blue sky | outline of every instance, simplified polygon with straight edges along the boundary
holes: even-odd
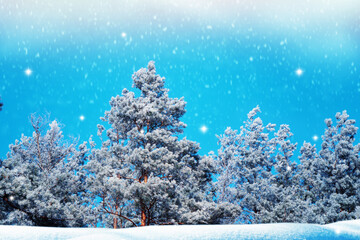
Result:
[[[256,1],[161,1],[43,1],[10,1],[0,0],[0,95],[5,105],[0,113],[0,158],[4,158],[9,144],[20,138],[21,134],[29,135],[32,131],[29,122],[29,115],[34,112],[41,113],[49,112],[64,125],[64,136],[80,137],[83,141],[96,134],[99,119],[109,107],[110,97],[120,94],[124,87],[131,89],[131,74],[151,61],[155,61],[158,73],[166,78],[166,85],[172,97],[185,97],[187,112],[182,120],[189,125],[184,134],[189,139],[200,143],[203,154],[218,148],[215,134],[222,134],[228,125],[237,130],[246,118],[246,114],[255,106],[260,105],[263,123],[289,124],[294,134],[293,142],[309,141],[319,146],[321,141],[313,136],[321,137],[325,127],[324,118],[334,117],[335,113],[346,109],[351,117],[360,121],[359,103],[360,99],[360,2],[355,0],[313,1],[260,0]]]

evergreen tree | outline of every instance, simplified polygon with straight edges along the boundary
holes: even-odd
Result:
[[[220,201],[238,204],[241,208],[242,212],[237,220],[242,223],[261,223],[265,221],[264,216],[270,212],[272,207],[271,201],[274,201],[275,195],[274,188],[268,187],[271,185],[272,171],[275,161],[275,144],[274,139],[269,139],[269,133],[274,131],[275,124],[268,124],[265,128],[260,117],[255,118],[256,114],[260,112],[260,108],[258,106],[248,113],[248,119],[241,128],[239,134],[229,128],[225,131],[225,134],[219,137],[219,142],[221,146],[218,152],[217,165],[219,174],[217,186]]]
[[[312,149],[306,162],[305,160],[302,172],[303,176],[302,179],[304,187],[307,191],[312,203],[315,203],[317,217],[315,221],[319,223],[329,223],[342,220],[354,219],[359,216],[360,196],[359,192],[360,180],[360,170],[359,145],[354,145],[356,133],[358,129],[355,125],[355,120],[349,119],[349,115],[345,111],[336,114],[336,125],[333,125],[332,119],[326,119],[325,122],[327,127],[323,136],[323,141],[319,155],[315,154],[316,149]],[[308,144],[304,146],[303,156],[306,148],[310,150]]]
[[[218,197],[218,201],[236,204],[241,207],[242,211],[238,219],[241,223],[295,222],[302,222],[301,215],[306,205],[297,195],[299,188],[295,177],[298,170],[297,165],[291,160],[297,145],[290,142],[292,134],[288,125],[281,125],[279,130],[275,133],[275,124],[269,124],[264,126],[262,120],[256,116],[260,111],[260,107],[255,107],[248,115],[248,119],[240,129],[239,134],[230,128],[226,128],[225,134],[219,137],[220,148],[218,152],[217,165],[219,175],[216,182]]]
[[[0,217],[1,224],[35,225],[38,226],[84,226],[81,213],[83,208],[80,203],[80,194],[83,189],[82,179],[81,174],[77,174],[79,168],[83,161],[85,154],[82,150],[76,151],[73,144],[69,145],[64,144],[63,136],[58,123],[54,121],[49,124],[49,130],[44,134],[46,127],[46,123],[43,118],[32,116],[31,121],[34,131],[31,137],[22,136],[20,141],[16,140],[15,144],[10,145],[10,150],[0,169],[0,207],[2,211]]]
[[[325,165],[323,160],[318,154],[315,145],[311,145],[309,142],[304,142],[300,150],[300,154],[299,158],[300,162],[300,165],[298,165],[298,170],[295,176],[297,187],[298,185],[297,194],[297,201],[300,201],[301,206],[306,206],[302,209],[299,209],[302,214],[301,219],[306,223],[321,223],[318,208],[316,206],[317,201],[318,201],[324,197],[324,195],[321,189],[322,173]]]
[[[237,202],[235,197],[237,194],[237,190],[234,186],[237,179],[236,172],[237,168],[236,164],[239,160],[240,157],[241,138],[238,134],[237,130],[232,130],[229,126],[225,131],[223,135],[218,136],[218,144],[220,144],[220,148],[218,151],[218,156],[216,157],[217,169],[217,173],[218,173],[216,185],[217,189],[217,198],[219,202],[227,202],[236,204]]]
[[[292,144],[290,140],[293,135],[288,125],[283,124],[275,134],[275,138],[274,140],[277,147],[274,167],[275,173],[273,174],[270,187],[274,189],[275,195],[270,204],[273,205],[271,211],[267,212],[267,215],[263,217],[268,222],[303,222],[302,217],[303,212],[307,205],[299,198],[299,185],[298,185],[295,177],[298,170],[297,164],[291,160],[297,144]]]
[[[92,149],[86,168],[88,172],[87,187],[89,199],[97,212],[98,220],[109,227],[144,226],[152,224],[206,223],[219,221],[214,216],[222,216],[221,208],[211,203],[211,177],[214,170],[214,164],[211,157],[199,157],[199,145],[184,138],[179,140],[179,136],[186,126],[180,119],[185,113],[185,103],[183,98],[169,98],[168,89],[164,88],[164,79],[156,74],[154,62],[149,62],[147,69],[143,68],[133,74],[133,86],[140,91],[140,96],[136,97],[134,92],[124,89],[121,96],[113,97],[110,102],[111,107],[110,111],[106,111],[103,120],[111,127],[107,129],[102,125],[98,126],[98,135],[102,137],[106,129],[107,139],[102,141],[101,149]]]

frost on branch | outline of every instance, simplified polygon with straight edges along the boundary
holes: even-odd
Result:
[[[79,151],[75,150],[74,143],[68,145],[64,142],[62,133],[58,122],[54,121],[49,124],[45,118],[32,115],[31,122],[34,131],[31,137],[22,136],[19,142],[17,139],[14,144],[10,145],[10,150],[0,169],[0,209],[1,207],[0,222],[4,224],[30,225],[45,226],[84,226],[82,219],[82,214],[83,208],[80,202],[79,194],[83,191],[82,178],[81,174],[79,173],[80,167],[83,164],[84,148]]]
[[[108,123],[110,128],[98,125],[98,135],[104,137],[102,132],[107,132],[100,149],[94,149],[89,156],[90,160],[86,167],[89,172],[87,183],[88,198],[96,208],[98,221],[106,226],[115,228],[159,224],[189,224],[214,222],[220,220],[213,217],[212,210],[216,208],[219,216],[221,210],[212,201],[210,190],[214,165],[211,157],[202,157],[198,154],[199,144],[178,136],[186,126],[180,119],[185,113],[185,101],[181,98],[169,98],[168,89],[164,88],[165,79],[156,74],[154,62],[149,62],[147,69],[143,68],[133,74],[133,86],[142,92],[139,97],[135,97],[134,92],[124,89],[121,96],[110,98],[110,110],[106,112],[102,120]]]

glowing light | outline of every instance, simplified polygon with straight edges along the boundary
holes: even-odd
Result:
[[[79,117],[80,121],[84,121],[85,120],[85,116],[83,115],[82,115]]]
[[[206,133],[208,131],[208,127],[204,125],[200,127],[200,130],[202,133]]]
[[[127,35],[125,32],[122,32],[121,35],[124,39]]]
[[[28,68],[24,71],[27,76],[30,76],[32,74],[32,70],[29,68]]]
[[[303,75],[304,71],[300,68],[299,68],[295,71],[296,75],[300,76]]]
[[[315,135],[311,138],[315,141],[317,141],[319,139],[317,135]]]
[[[335,228],[335,232],[336,234],[340,234],[341,233],[341,229],[339,228]]]
[[[11,201],[12,201],[16,198],[14,196],[10,196],[9,199]]]
[[[287,171],[291,171],[292,170],[290,166],[287,166]]]

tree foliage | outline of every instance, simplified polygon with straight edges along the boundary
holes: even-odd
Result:
[[[219,147],[217,154],[211,153],[202,157],[199,153],[200,147],[198,143],[180,137],[187,125],[180,120],[186,112],[184,98],[171,98],[165,86],[165,79],[156,74],[154,62],[149,62],[148,66],[137,71],[132,76],[134,92],[124,89],[121,94],[110,99],[110,108],[101,119],[104,125],[98,125],[98,146],[92,139],[77,146],[76,141],[65,143],[59,122],[32,115],[33,136],[23,136],[12,144],[6,158],[0,162],[0,224],[10,224],[65,227],[72,226],[102,226],[116,228],[171,224],[214,224],[296,222],[321,224],[344,220],[360,218],[360,144],[356,144],[355,137],[358,129],[345,111],[336,115],[336,124],[330,119],[325,120],[326,127],[319,152],[316,146],[306,142],[300,147],[300,155],[295,159],[297,144],[292,142],[292,134],[288,125],[280,125],[277,130],[275,124],[264,124],[259,116],[260,110],[258,106],[249,112],[247,119],[238,131],[228,128],[218,138]]]
[[[168,89],[164,88],[164,79],[156,74],[154,62],[149,62],[147,69],[143,68],[133,74],[133,87],[140,90],[140,96],[136,97],[134,92],[124,89],[121,96],[113,97],[110,102],[111,109],[107,111],[102,119],[110,126],[107,130],[104,126],[98,124],[98,135],[102,138],[106,131],[106,140],[102,141],[101,149],[93,149],[86,167],[88,171],[87,188],[89,197],[98,210],[102,222],[107,226],[117,227],[160,224],[206,223],[211,221],[211,214],[205,209],[212,199],[209,193],[214,164],[210,157],[202,157],[198,154],[199,144],[178,136],[186,126],[180,119],[185,113],[185,103],[183,98],[169,98]]]
[[[77,174],[82,163],[83,157],[83,152],[75,150],[74,145],[63,143],[63,136],[57,121],[54,121],[49,124],[46,132],[48,122],[42,117],[37,117],[33,115],[31,121],[34,131],[32,137],[22,136],[20,141],[16,140],[15,144],[10,145],[10,150],[0,169],[0,205],[2,209],[0,217],[3,224],[35,225],[38,226],[84,226],[82,219],[80,200],[79,196],[83,189],[82,175]]]
[[[316,215],[314,222],[323,223],[328,223],[342,220],[346,220],[359,218],[360,208],[360,160],[359,156],[360,144],[355,145],[355,136],[358,129],[355,125],[355,120],[349,119],[349,115],[344,111],[336,114],[336,124],[334,124],[331,119],[325,119],[326,129],[322,139],[321,150],[317,154],[316,148],[308,143],[304,143],[301,153],[301,184],[305,192],[305,197],[309,199],[312,208]]]
[[[255,116],[261,111],[258,106],[248,113],[248,119],[240,129],[239,133],[235,130],[227,128],[224,135],[218,136],[219,140],[220,148],[218,152],[217,163],[219,176],[217,183],[218,197],[221,202],[228,202],[239,205],[242,211],[238,218],[238,222],[255,223],[260,223],[280,221],[293,221],[288,219],[288,210],[285,210],[283,203],[285,193],[291,191],[292,183],[292,173],[294,170],[294,163],[290,161],[297,144],[292,144],[289,139],[293,135],[287,125],[281,125],[280,130],[275,133],[275,124],[270,124],[264,125],[261,119]]]
[[[276,222],[296,222],[319,223],[323,224],[332,222],[359,218],[360,214],[359,188],[360,184],[360,164],[359,157],[360,145],[354,145],[357,128],[354,120],[350,119],[346,112],[336,114],[336,125],[329,119],[324,120],[327,127],[324,134],[321,149],[318,153],[314,145],[305,142],[300,150],[300,165],[291,160],[297,145],[290,142],[292,134],[288,125],[281,125],[278,131],[274,132],[274,125],[268,124],[265,128],[260,118],[254,118],[260,110],[257,106],[248,115],[248,119],[240,129],[239,133],[229,128],[225,130],[224,135],[219,136],[220,147],[217,158],[218,180],[216,184],[219,202],[238,204],[242,211],[238,218],[239,222],[257,223]]]

